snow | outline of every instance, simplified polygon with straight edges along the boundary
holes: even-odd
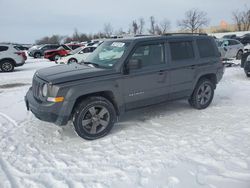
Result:
[[[188,188],[250,188],[250,80],[245,75],[243,70],[238,66],[227,68],[224,77],[217,87],[214,100],[210,107],[204,110],[196,110],[190,107],[185,100],[171,102],[130,112],[118,123],[114,127],[110,134],[103,138],[93,141],[87,141],[77,137],[70,124],[65,127],[60,127],[39,120],[26,110],[23,98],[31,84],[33,74],[36,69],[55,65],[54,63],[43,60],[28,59],[27,64],[18,68],[12,73],[0,73],[0,188],[38,187],[73,188],[131,187]],[[16,85],[5,85],[19,83]]]

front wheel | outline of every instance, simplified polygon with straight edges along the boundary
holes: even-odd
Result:
[[[206,79],[201,79],[197,84],[193,92],[193,93],[189,99],[189,101],[188,99],[190,105],[197,109],[204,109],[208,107],[212,101],[214,94],[214,90],[215,86],[214,85],[210,80]]]
[[[61,57],[61,56],[57,54],[58,55],[55,55],[53,60],[56,61],[60,59]]]
[[[241,50],[239,50],[236,56],[236,57],[237,60],[241,60],[243,53],[243,51]]]
[[[113,104],[106,99],[102,97],[89,97],[81,102],[76,108],[73,117],[73,123],[76,133],[81,137],[88,140],[92,140],[97,139],[104,136],[109,133],[113,126],[115,122],[116,116],[116,112],[114,108]]]

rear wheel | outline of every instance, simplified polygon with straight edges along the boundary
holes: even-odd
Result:
[[[73,58],[71,58],[68,60],[68,64],[73,63],[77,63],[78,62],[77,59]]]
[[[1,62],[0,67],[3,72],[12,72],[14,69],[14,63],[11,61],[8,60]]]
[[[113,126],[115,122],[116,117],[116,113],[113,104],[106,99],[102,97],[89,97],[81,102],[76,108],[73,117],[73,122],[76,133],[81,137],[88,140],[92,140],[97,139],[104,136],[109,133]]]
[[[38,52],[34,54],[34,58],[41,58],[42,54],[41,56],[41,53],[38,53]]]
[[[188,100],[190,105],[197,109],[204,109],[208,107],[212,101],[214,94],[214,85],[210,80],[206,79],[201,79],[197,84],[189,100]]]

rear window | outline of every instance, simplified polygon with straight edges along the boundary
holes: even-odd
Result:
[[[199,54],[201,58],[212,57],[217,56],[214,46],[211,40],[209,39],[197,39],[197,42]]]
[[[5,51],[9,50],[8,49],[8,47],[6,46],[0,46],[0,52]]]
[[[179,42],[170,42],[170,48],[172,60],[179,60],[190,59],[194,58],[194,53],[193,46],[191,41],[183,41]]]

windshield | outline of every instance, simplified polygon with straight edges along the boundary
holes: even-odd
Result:
[[[101,67],[110,68],[114,66],[120,59],[124,53],[127,49],[129,45],[129,43],[128,42],[110,41],[105,41],[91,54],[86,58],[85,62],[88,62],[96,64],[100,66]]]
[[[69,52],[70,55],[73,55],[78,53],[82,50],[83,50],[84,47],[80,47],[76,48],[76,49]]]

